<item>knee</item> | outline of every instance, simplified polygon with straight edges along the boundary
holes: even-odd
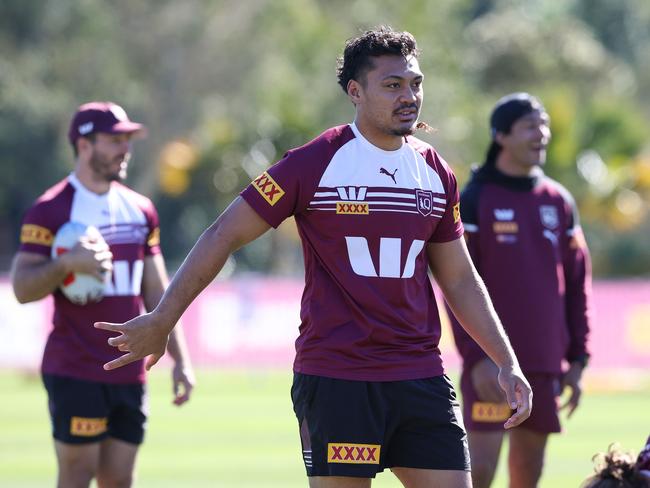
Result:
[[[58,482],[57,486],[64,487],[77,487],[82,488],[89,487],[92,480],[95,476],[95,467],[86,463],[81,462],[77,461],[66,462],[59,464],[58,477]]]
[[[511,464],[510,469],[511,486],[520,487],[536,487],[538,484],[541,477],[544,465],[544,457],[530,457],[526,460],[519,458],[515,459]]]
[[[492,463],[484,461],[472,459],[471,469],[472,467],[471,475],[474,488],[488,488],[491,484],[495,474],[496,469],[496,465]]]
[[[130,488],[133,483],[133,473],[112,473],[100,472],[97,476],[97,482],[98,488]]]

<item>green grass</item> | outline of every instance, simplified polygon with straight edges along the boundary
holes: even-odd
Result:
[[[151,415],[147,436],[138,460],[136,486],[141,488],[186,487],[302,487],[307,486],[302,463],[296,421],[293,415],[289,394],[291,375],[288,371],[245,371],[207,370],[199,372],[199,384],[190,403],[179,409],[171,404],[171,382],[166,371],[160,368],[151,375]],[[592,454],[606,449],[611,442],[618,441],[625,449],[638,450],[648,435],[647,413],[650,409],[650,391],[645,384],[641,390],[622,392],[591,392],[585,395],[583,405],[573,418],[565,423],[565,434],[551,437],[542,487],[575,488],[592,470]],[[0,371],[0,388],[3,400],[0,404],[0,487],[52,487],[56,470],[46,407],[46,396],[38,376]],[[400,486],[390,472],[378,476],[372,487],[387,488]],[[507,486],[503,461],[494,487]]]

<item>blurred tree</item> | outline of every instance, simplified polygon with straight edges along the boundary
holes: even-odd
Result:
[[[335,79],[336,58],[342,51],[344,40],[372,26],[387,24],[413,32],[422,50],[421,65],[426,77],[422,118],[436,128],[436,133],[419,135],[436,146],[455,169],[461,182],[467,179],[470,163],[480,161],[488,144],[487,118],[496,99],[510,91],[525,90],[541,96],[551,114],[554,136],[549,151],[548,173],[565,183],[578,198],[598,275],[650,274],[650,250],[647,245],[650,184],[649,156],[650,108],[647,96],[650,89],[650,4],[644,0],[613,2],[606,0],[438,0],[249,0],[243,3],[224,0],[141,0],[133,3],[114,0],[3,0],[0,4],[0,151],[6,176],[0,182],[0,269],[6,269],[16,246],[21,213],[40,193],[71,170],[72,154],[64,137],[70,117],[78,104],[93,99],[110,99],[122,104],[133,118],[149,125],[150,138],[136,144],[129,184],[154,198],[161,214],[163,247],[173,270],[199,235],[245,185],[290,148],[305,143],[327,127],[352,121],[354,111]],[[294,225],[290,222],[237,254],[228,269],[238,271],[302,272]]]

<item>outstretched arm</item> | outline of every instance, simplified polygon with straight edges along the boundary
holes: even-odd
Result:
[[[450,242],[429,244],[427,250],[430,267],[449,305],[463,327],[499,368],[499,383],[505,392],[508,403],[516,411],[505,423],[504,428],[515,427],[528,418],[532,404],[532,393],[529,385],[522,373],[516,357],[495,311],[483,282],[472,264],[463,237]]]
[[[228,257],[236,250],[265,233],[271,227],[241,197],[237,197],[209,228],[200,237],[175,275],[159,303],[153,311],[135,318],[123,324],[114,324],[99,322],[94,325],[98,328],[118,332],[122,335],[109,339],[109,344],[126,353],[103,366],[108,370],[114,369],[150,355],[146,364],[147,369],[154,365],[164,353],[171,331],[184,312],[198,294],[213,280],[224,265]]]
[[[174,398],[173,403],[179,406],[189,400],[196,381],[185,339],[181,323],[177,323],[169,336],[167,351],[174,361],[174,365],[172,369],[172,379]],[[169,283],[165,263],[162,254],[157,254],[146,257],[144,262],[143,289],[142,293],[145,307],[148,312],[155,309]]]

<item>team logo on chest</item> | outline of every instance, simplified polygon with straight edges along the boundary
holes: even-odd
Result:
[[[550,205],[542,205],[539,207],[541,222],[545,228],[553,230],[557,228],[559,224],[559,219],[557,207]]]
[[[417,209],[421,215],[426,216],[430,215],[433,209],[433,195],[431,191],[418,189],[415,192]]]

